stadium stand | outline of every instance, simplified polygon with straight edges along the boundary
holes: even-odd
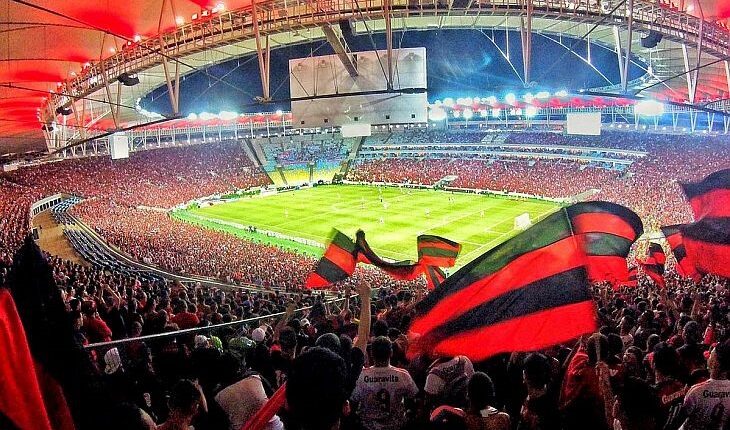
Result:
[[[532,353],[515,353],[473,363],[465,357],[406,357],[411,341],[406,334],[417,303],[425,293],[423,283],[396,282],[377,271],[359,269],[348,282],[359,293],[348,302],[307,291],[290,294],[265,288],[278,287],[294,291],[313,267],[314,260],[172,219],[163,210],[200,196],[271,184],[238,146],[230,142],[197,147],[163,149],[139,153],[117,164],[101,159],[72,160],[20,169],[0,177],[0,281],[5,281],[14,253],[29,230],[28,206],[41,197],[61,191],[73,196],[51,210],[59,223],[67,225],[66,236],[92,265],[80,265],[49,256],[55,281],[74,324],[75,338],[85,346],[92,365],[88,373],[100,392],[110,393],[84,404],[93,420],[119,420],[120,409],[109,406],[125,402],[137,415],[143,412],[160,424],[182,419],[177,399],[187,380],[194,380],[193,402],[208,405],[185,415],[184,421],[199,430],[234,428],[251,417],[287,379],[290,409],[269,420],[269,428],[296,428],[326,405],[300,398],[301,366],[314,371],[337,371],[339,364],[317,370],[316,363],[341,363],[344,374],[328,376],[306,392],[334,387],[353,401],[352,417],[335,415],[343,429],[383,429],[367,423],[378,404],[369,391],[371,374],[406,380],[389,398],[416,396],[423,401],[394,403],[384,415],[394,430],[451,424],[468,430],[481,421],[497,429],[583,429],[586,423],[608,430],[616,421],[627,430],[649,422],[668,423],[661,428],[677,428],[685,418],[704,424],[702,413],[681,408],[696,396],[695,382],[724,388],[730,369],[726,280],[709,275],[697,282],[678,276],[670,262],[663,276],[667,288],[661,294],[648,277],[641,276],[636,288],[617,290],[605,283],[592,286],[602,329],[579,342]],[[663,223],[689,220],[689,213],[676,181],[696,179],[730,164],[728,145],[714,138],[617,134],[594,146],[584,139],[562,137],[555,145],[645,152],[643,156],[626,156],[632,164],[623,172],[568,159],[481,160],[464,157],[359,157],[347,177],[354,181],[378,181],[432,184],[448,174],[459,176],[453,186],[567,197],[595,186],[601,198],[625,204]],[[116,260],[94,237],[78,228],[78,220],[137,260],[178,273],[195,273],[229,282],[260,285],[258,292],[171,281]],[[504,145],[541,145],[533,134],[512,134]],[[442,140],[469,145],[490,137],[458,133]],[[238,392],[255,393],[255,401],[227,402],[227,396]],[[394,133],[381,142],[404,142],[410,138]],[[434,144],[424,131],[413,140]],[[297,402],[305,402],[308,414],[302,416]],[[463,413],[438,406],[463,407]],[[453,375],[438,370],[455,366]],[[376,366],[363,371],[363,362]]]
[[[730,146],[722,138],[658,134],[612,132],[599,137],[569,136],[552,133],[513,133],[506,137],[504,146],[490,143],[479,147],[487,160],[472,159],[474,145],[434,145],[439,134],[429,137],[431,132],[418,132],[412,140],[409,133],[395,133],[387,140],[388,144],[369,144],[370,152],[363,150],[354,167],[349,171],[347,179],[356,182],[397,182],[430,185],[448,175],[455,175],[459,178],[451,184],[455,187],[517,192],[564,199],[593,189],[600,190],[593,198],[616,202],[630,207],[651,222],[665,225],[689,221],[691,217],[676,182],[697,180],[730,163]],[[480,134],[456,132],[458,136],[448,139],[454,142],[474,142]],[[401,145],[410,145],[410,153],[403,155],[403,151],[388,149],[390,142],[397,142]],[[606,161],[610,157],[621,157],[622,169],[614,170],[611,162]],[[528,149],[518,158],[514,157],[516,146]],[[565,147],[590,148],[578,150],[585,158]],[[536,144],[546,152],[534,153]],[[549,153],[556,158],[545,159],[543,153]],[[503,147],[503,153],[489,150]]]

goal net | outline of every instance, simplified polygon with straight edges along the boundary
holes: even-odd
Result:
[[[524,230],[531,226],[532,224],[529,213],[525,213],[518,216],[514,219],[514,229]]]

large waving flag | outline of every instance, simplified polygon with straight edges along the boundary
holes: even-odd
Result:
[[[432,289],[439,285],[446,277],[445,273],[438,267],[453,267],[462,245],[441,237],[430,235],[422,235],[417,238],[418,254],[418,261],[414,262],[409,260],[394,262],[387,261],[378,256],[371,248],[366,239],[363,231],[357,231],[355,243],[344,234],[335,229],[323,256],[318,263],[314,271],[308,277],[305,284],[305,288],[323,288],[345,279],[353,274],[357,263],[362,263],[374,265],[389,274],[393,278],[401,280],[413,280],[423,275],[426,276],[427,285]]]
[[[314,271],[308,277],[305,284],[305,288],[323,288],[338,282],[342,281],[353,274],[357,263],[357,252],[355,244],[349,237],[339,231],[334,229],[324,254],[317,264]]]
[[[662,227],[661,230],[667,241],[676,261],[675,269],[680,276],[692,278],[697,282],[701,276],[697,271],[695,265],[687,255],[680,227],[680,225],[672,225],[670,226]]]
[[[573,232],[578,236],[588,257],[587,269],[589,281],[594,282],[610,281],[614,286],[629,281],[629,273],[626,259],[632,245],[643,233],[643,225],[640,217],[631,211],[619,205],[606,202],[587,202],[571,206],[566,209],[571,220]]]
[[[665,269],[666,257],[661,245],[654,243],[650,243],[647,256],[643,260],[639,260],[638,262],[644,270],[645,274],[649,277],[659,286],[663,288],[665,287],[664,273]]]
[[[730,168],[710,174],[700,183],[682,184],[683,190],[694,212],[695,222],[680,226],[687,255],[694,263],[697,271],[703,274],[708,273],[730,278]]]
[[[641,234],[641,224],[637,215],[622,206],[603,202],[578,203],[557,211],[520,234],[488,251],[449,277],[416,307],[417,312],[409,331],[413,342],[410,354],[430,351],[446,355],[466,355],[474,360],[482,360],[499,353],[518,351],[532,351],[568,341],[596,329],[595,307],[589,285],[589,272],[598,278],[616,277],[611,270],[628,271],[625,267],[621,267],[613,260],[629,249],[623,241]]]
[[[32,358],[33,365],[8,375],[6,366],[0,366],[0,377],[3,381],[0,393],[4,403],[0,407],[0,411],[7,416],[6,406],[14,407],[9,417],[31,414],[37,422],[37,426],[18,425],[22,429],[43,429],[45,420],[50,422],[50,428],[57,430],[73,430],[77,422],[83,425],[101,401],[93,392],[93,366],[88,355],[74,339],[71,321],[53,277],[52,269],[36,244],[29,236],[14,258],[14,263],[8,279],[11,294],[22,326],[11,316],[5,323],[9,331],[8,335],[17,340],[14,349],[0,343],[0,361],[22,359],[23,349],[22,340],[27,338],[27,346]],[[43,400],[43,408],[37,408],[30,403],[13,400],[12,390],[5,391],[6,382],[12,384],[16,377],[25,382],[31,376],[22,372],[33,372]],[[4,291],[4,308],[0,311],[7,315],[11,310],[10,300]],[[36,390],[33,383],[26,388],[30,391]]]
[[[0,411],[0,428],[50,430],[52,427],[43,400],[43,395],[36,376],[35,367],[26,338],[22,323],[16,309],[12,296],[7,289],[0,288],[0,353],[2,357],[0,361]]]

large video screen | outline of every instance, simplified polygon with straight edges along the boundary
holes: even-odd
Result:
[[[303,58],[289,60],[290,86],[292,101],[293,127],[299,128],[340,126],[351,124],[394,124],[423,123],[427,121],[426,49],[422,48],[393,49],[394,80],[392,93],[388,91],[383,67],[386,61],[386,51],[366,51],[353,53],[359,76],[351,77],[336,54]]]
[[[572,135],[601,135],[601,112],[584,112],[582,113],[567,113],[567,134]]]

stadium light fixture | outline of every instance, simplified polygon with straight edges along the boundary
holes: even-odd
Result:
[[[216,115],[207,112],[203,112],[199,114],[199,118],[202,120],[207,121],[212,119],[216,117]]]
[[[443,102],[444,105],[450,108],[454,106],[454,100],[451,98],[445,98]]]
[[[135,35],[133,39],[135,43],[136,42],[140,42],[142,38],[141,37],[140,35]]]
[[[527,106],[525,110],[525,116],[528,118],[532,118],[536,116],[538,112],[538,109],[534,106]]]
[[[486,98],[487,103],[491,105],[495,105],[497,102],[497,98],[494,96],[490,96]]]
[[[473,110],[471,108],[467,108],[463,111],[463,115],[464,119],[468,120],[472,118],[474,113],[473,114]]]
[[[234,112],[226,111],[222,111],[218,114],[218,118],[219,118],[226,121],[232,120],[238,117],[238,114]]]
[[[547,91],[541,91],[536,94],[535,93],[535,98],[542,100],[548,99],[550,97],[550,93]]]
[[[516,97],[514,93],[507,93],[505,97],[505,101],[509,104],[514,104],[516,101]]]
[[[180,16],[176,16],[175,21],[175,22],[177,26],[181,26],[185,24],[185,20],[184,17]]]
[[[110,53],[114,54],[116,53],[116,49],[113,47],[109,49]]]
[[[523,100],[527,103],[532,103],[535,97],[534,98],[533,94],[528,92],[529,93],[527,93],[523,95]]]
[[[430,109],[429,115],[429,119],[432,121],[442,121],[447,118],[446,117],[447,115],[443,108],[438,107],[437,107]]]

